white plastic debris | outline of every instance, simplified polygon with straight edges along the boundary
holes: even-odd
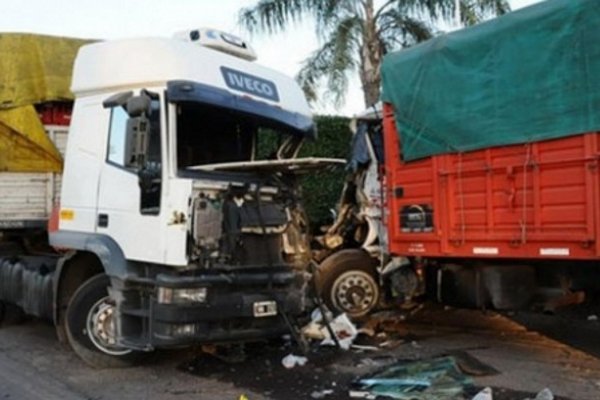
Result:
[[[322,321],[322,314],[319,308],[315,308],[311,313],[311,321],[317,323]]]
[[[539,392],[536,396],[534,400],[554,400],[554,396],[552,392],[547,388],[545,388]]]
[[[297,356],[293,354],[288,355],[282,359],[282,364],[285,368],[290,369],[294,368],[296,365],[300,366],[304,366],[308,361],[309,360],[305,357],[301,356]]]
[[[589,321],[598,321],[598,316],[593,314],[591,315],[589,315],[587,319]]]
[[[379,347],[382,348],[394,348],[399,346],[404,343],[402,340],[388,340],[379,344]]]
[[[493,400],[492,390],[490,387],[486,387],[478,393],[471,399],[473,400]]]
[[[285,341],[286,342],[290,342],[292,340],[292,336],[289,334],[285,334],[283,335],[282,335],[281,339]]]
[[[380,332],[376,334],[376,338],[378,339],[382,339],[382,340],[387,338],[388,336],[389,335],[385,332]]]
[[[326,338],[325,334],[323,333],[322,328],[323,327],[320,323],[313,321],[312,321],[306,325],[302,328],[302,335],[307,338],[317,340],[322,340]]]
[[[367,399],[371,400],[376,398],[376,396],[367,391],[357,390],[350,390],[348,394],[350,398],[356,398]]]
[[[332,315],[326,310],[327,317],[331,329],[335,335],[342,349],[347,350],[351,347],[358,333],[356,326],[350,321],[346,314],[342,314],[331,321]],[[302,335],[310,339],[321,340],[321,345],[336,345],[332,337],[320,310],[317,307],[311,314],[311,322],[306,325],[302,328]]]
[[[321,311],[319,308],[315,308],[311,313],[311,321],[317,323],[321,323],[323,320],[323,316]],[[333,315],[325,306],[324,308],[325,312],[328,320],[329,320],[333,319]]]
[[[345,350],[348,350],[354,341],[358,333],[356,326],[350,321],[346,314],[341,314],[330,323],[331,328],[338,340],[340,347]],[[323,326],[321,330],[325,338],[321,343],[321,345],[335,345],[335,343],[331,336],[327,327]]]
[[[375,346],[365,345],[356,345],[352,344],[350,347],[351,349],[361,351],[377,351],[381,350],[379,348]]]
[[[302,329],[302,335],[306,338],[316,340],[323,340],[330,337],[326,332],[326,329],[321,310],[317,308],[312,311],[311,316],[311,321],[306,325]],[[327,309],[325,312],[329,321],[333,318],[331,314]]]
[[[324,389],[326,390],[317,391],[313,391],[311,394],[311,398],[316,399],[322,399],[329,395],[333,394],[334,392],[333,390],[329,389]]]

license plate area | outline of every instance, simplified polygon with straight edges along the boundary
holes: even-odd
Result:
[[[254,317],[258,318],[265,317],[273,316],[277,315],[277,303],[274,301],[263,301],[259,302],[253,302],[253,311]]]

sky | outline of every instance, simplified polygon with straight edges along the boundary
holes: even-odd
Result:
[[[257,0],[87,0],[15,0],[3,2],[0,17],[0,32],[26,32],[94,39],[109,39],[156,36],[161,37],[170,37],[176,32],[203,27],[210,27],[233,33],[247,39],[255,50],[258,56],[257,62],[292,76],[298,72],[304,59],[308,57],[318,46],[319,42],[313,26],[308,22],[293,27],[274,36],[262,34],[250,36],[237,25],[237,17],[240,9],[255,4]],[[345,104],[337,109],[326,102],[316,105],[314,111],[321,114],[328,113],[352,115],[361,111],[365,107],[357,78],[351,80]],[[541,0],[509,0],[514,10]]]

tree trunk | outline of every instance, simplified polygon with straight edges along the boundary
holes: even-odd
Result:
[[[375,104],[379,101],[381,80],[380,70],[382,55],[382,45],[377,33],[377,28],[375,23],[374,14],[375,14],[373,0],[365,0],[364,7],[365,14],[361,47],[360,62],[360,77],[363,89],[365,106],[369,107]]]

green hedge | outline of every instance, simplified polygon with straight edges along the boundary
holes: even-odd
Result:
[[[344,166],[340,165],[332,171],[324,171],[308,175],[302,178],[301,182],[306,211],[308,213],[311,230],[317,231],[320,226],[329,224],[332,222],[329,210],[336,207],[345,178]],[[352,135],[349,127],[350,119],[345,117],[335,116],[315,116],[318,132],[318,139],[305,141],[298,157],[321,157],[346,159],[350,148],[350,142]],[[281,137],[275,132],[267,129],[260,132],[257,156],[258,159],[269,159],[273,157],[274,152],[281,143]]]
[[[344,167],[340,166],[333,172],[322,172],[302,178],[303,195],[312,230],[317,229],[321,226],[332,222],[329,210],[335,208],[340,196],[345,177]],[[345,117],[335,116],[315,116],[318,132],[318,139],[314,141],[306,141],[301,150],[299,157],[306,157],[311,156],[316,157],[347,158],[349,151],[352,134],[349,127],[350,119]]]

